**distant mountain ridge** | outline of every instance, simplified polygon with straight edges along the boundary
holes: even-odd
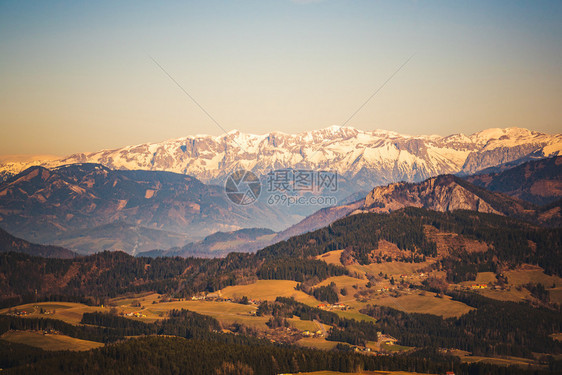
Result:
[[[190,242],[180,247],[175,247],[168,250],[154,250],[137,254],[137,256],[147,256],[151,257],[166,256],[178,256],[187,257],[191,256],[207,258],[208,257],[220,257],[225,256],[231,252],[254,252],[273,242],[276,237],[276,232],[265,228],[248,228],[230,232],[217,232],[204,238],[203,240],[195,242]]]
[[[500,192],[539,205],[543,205],[551,203],[562,198],[562,155],[557,157],[542,159],[528,162],[500,172],[474,175],[466,178],[471,183],[494,192]]]
[[[485,190],[489,188],[523,198],[530,194],[539,195],[550,202],[560,195],[560,156],[547,161],[534,161],[534,167],[527,163],[498,174],[467,177],[479,187],[452,175],[433,177],[417,184],[400,182],[372,188],[377,183],[371,183],[368,198],[355,201],[357,194],[350,195],[346,203],[322,209],[294,226],[300,218],[285,207],[265,204],[263,200],[249,206],[238,206],[229,201],[222,186],[206,185],[193,177],[171,172],[134,170],[113,170],[99,164],[79,163],[50,168],[32,167],[0,184],[0,225],[15,235],[34,242],[51,243],[87,253],[99,252],[106,249],[121,250],[134,254],[159,249],[169,255],[171,247],[180,255],[223,255],[230,251],[254,251],[262,245],[284,240],[292,236],[318,229],[355,211],[388,212],[409,206],[420,207],[440,211],[463,209],[502,214],[553,226],[560,222],[561,204],[552,203],[552,207],[540,210],[532,204]],[[518,138],[546,141],[540,147],[521,159],[538,157],[541,152],[557,152],[557,136],[549,136],[520,129],[497,129],[479,133],[473,139],[488,140],[485,147],[493,149],[499,143],[503,144],[500,151],[510,147],[509,157],[535,143],[529,143],[524,147],[516,146]],[[240,245],[237,230],[244,228],[260,228],[266,226],[280,233],[250,239],[252,244],[245,247]],[[218,231],[233,237],[223,241],[220,249],[202,246],[198,241]],[[511,181],[520,181],[525,193],[498,188]],[[347,134],[354,139],[358,136],[353,128],[331,128],[331,133]],[[360,189],[351,176],[350,186]],[[517,164],[516,160],[501,165]],[[505,174],[504,183],[490,181],[500,181]],[[549,189],[555,192],[549,197]],[[315,206],[306,206],[310,211]]]
[[[324,129],[292,134],[273,132],[262,135],[245,134],[238,131],[232,131],[220,136],[197,135],[156,143],[150,143],[97,152],[76,154],[56,160],[48,160],[40,164],[47,167],[76,163],[98,163],[115,170],[148,170],[169,171],[193,176],[204,182],[222,182],[227,175],[238,169],[246,169],[262,175],[274,169],[293,168],[336,171],[357,189],[400,181],[418,182],[437,175],[458,173],[471,174],[479,170],[522,159],[532,155],[543,157],[558,155],[562,150],[562,134],[550,135],[519,128],[487,129],[468,136],[461,134],[446,136],[409,136],[386,130],[363,131],[348,127],[333,126]],[[12,162],[0,163],[0,175],[12,175],[40,162],[34,161],[30,163]]]
[[[133,254],[154,249],[157,243],[165,249],[183,244],[219,231],[229,231],[251,227],[263,227],[265,222],[271,229],[280,230],[293,223],[288,215],[281,214],[275,207],[258,202],[251,206],[237,206],[228,200],[222,187],[204,184],[192,177],[168,172],[150,171],[114,171],[98,164],[74,164],[56,168],[32,167],[0,184],[0,225],[14,235],[36,242],[62,244],[87,253],[108,249],[126,251]]]
[[[16,252],[23,253],[34,256],[38,256],[46,258],[74,258],[77,254],[70,250],[56,246],[35,244],[16,237],[12,235],[0,228],[0,253],[5,252]]]

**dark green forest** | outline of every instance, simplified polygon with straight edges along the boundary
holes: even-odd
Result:
[[[347,372],[363,370],[394,370],[439,373],[451,370],[460,375],[477,374],[540,374],[549,372],[537,370],[528,370],[516,367],[504,367],[482,364],[462,364],[450,357],[443,356],[431,350],[420,353],[400,356],[366,356],[347,351],[322,351],[270,344],[240,343],[230,343],[173,337],[151,336],[129,340],[86,352],[47,352],[29,347],[8,343],[0,345],[0,363],[5,367],[4,374],[131,374],[237,374],[276,374],[290,372],[328,370]],[[551,370],[557,369],[558,363],[552,362],[550,366]],[[15,357],[10,358],[9,354],[18,352]]]
[[[454,293],[451,297],[477,309],[457,318],[444,319],[434,315],[405,313],[388,307],[370,306],[362,311],[378,320],[376,324],[341,318],[335,313],[308,306],[287,298],[279,298],[274,302],[262,302],[256,315],[271,317],[269,321],[272,328],[285,326],[285,319],[296,316],[304,320],[315,320],[330,326],[327,339],[343,343],[335,351],[323,352],[276,344],[251,336],[221,333],[222,327],[215,319],[184,310],[174,311],[167,318],[155,323],[142,323],[111,314],[84,313],[82,324],[75,326],[56,320],[0,316],[0,334],[9,330],[54,330],[73,337],[111,344],[106,347],[85,353],[46,353],[41,350],[2,342],[0,364],[9,373],[66,373],[76,371],[83,373],[190,373],[221,374],[236,371],[259,374],[293,371],[379,369],[442,372],[453,367],[458,374],[480,374],[527,373],[522,369],[498,367],[479,364],[465,366],[435,350],[439,347],[467,350],[477,355],[504,355],[532,358],[534,353],[562,354],[562,343],[551,338],[550,334],[562,331],[562,318],[559,311],[533,307],[528,304],[496,301],[472,293]],[[538,227],[530,223],[501,216],[463,211],[445,213],[410,208],[387,214],[357,214],[338,221],[325,228],[283,241],[252,254],[232,253],[222,259],[133,257],[121,252],[107,252],[71,259],[47,259],[13,252],[0,254],[0,308],[36,301],[67,301],[98,305],[106,303],[107,299],[129,293],[153,291],[172,297],[184,298],[200,292],[211,292],[232,285],[263,279],[285,279],[299,281],[299,288],[321,300],[332,304],[339,300],[335,285],[319,287],[313,285],[329,277],[348,274],[346,269],[312,258],[330,251],[341,249],[361,263],[377,261],[371,254],[382,238],[413,254],[408,259],[413,262],[435,255],[437,247],[425,234],[425,226],[433,226],[439,231],[455,233],[488,243],[489,251],[471,254],[463,249],[453,249],[437,266],[445,270],[449,281],[473,280],[480,271],[497,271],[524,263],[538,264],[551,274],[561,275],[562,230]],[[378,330],[393,336],[403,345],[426,349],[407,354],[384,357],[365,357],[349,351],[349,345],[360,345],[376,340]],[[545,300],[548,296],[543,285],[530,284],[526,287],[535,295]],[[559,370],[560,363],[550,359],[550,370]],[[141,339],[127,340],[128,336],[149,336]]]
[[[409,314],[385,306],[371,306],[360,311],[377,319],[377,325],[382,331],[399,339],[402,345],[421,347],[430,346],[461,349],[485,356],[504,355],[533,358],[533,352],[558,354],[562,352],[562,343],[548,336],[562,330],[562,316],[560,312],[542,308],[534,308],[528,304],[493,300],[473,293],[453,293],[452,298],[477,308],[458,318],[445,319],[434,315],[413,313]]]
[[[287,279],[301,282],[314,278],[321,280],[331,276],[347,274],[347,270],[310,258],[332,250],[346,249],[361,263],[369,262],[369,254],[376,249],[380,238],[395,243],[401,249],[412,251],[411,261],[436,254],[436,245],[424,235],[424,226],[430,225],[442,231],[455,233],[490,244],[490,250],[483,253],[469,253],[460,249],[452,249],[451,254],[440,262],[450,281],[472,280],[478,271],[495,271],[500,266],[516,266],[522,263],[536,264],[544,268],[546,273],[562,275],[562,229],[537,227],[525,222],[501,216],[463,211],[443,213],[413,208],[408,208],[388,214],[358,214],[340,220],[323,229],[301,235],[268,247],[254,254],[232,253],[221,259],[133,257],[121,252],[104,252],[89,256],[72,259],[46,259],[18,253],[0,253],[0,288],[3,292],[0,302],[2,307],[63,296],[86,299],[91,298],[93,303],[122,294],[150,291],[182,297],[203,291],[215,291],[230,285],[257,279]],[[46,278],[62,279],[73,272],[78,275],[59,285],[45,282]]]

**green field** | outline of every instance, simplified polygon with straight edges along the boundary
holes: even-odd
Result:
[[[509,284],[518,285],[523,285],[529,283],[541,283],[545,285],[545,287],[550,288],[553,283],[557,286],[562,286],[562,278],[555,276],[546,275],[540,267],[529,265],[524,265],[516,270],[512,270],[505,272],[506,277],[507,276]]]
[[[512,286],[508,289],[504,290],[484,289],[478,290],[476,292],[486,297],[502,301],[507,301],[520,302],[526,300],[532,299],[530,292],[526,288],[521,288],[521,290],[517,290],[517,288]]]
[[[257,307],[253,305],[245,305],[229,302],[195,301],[188,300],[186,301],[179,301],[153,304],[148,306],[142,313],[146,314],[146,318],[139,318],[146,321],[156,320],[166,316],[169,311],[175,309],[185,309],[196,312],[200,314],[211,316],[226,324],[238,323],[252,326],[265,327],[266,317],[260,317],[252,316],[251,313],[256,311]]]
[[[432,260],[420,263],[399,262],[395,261],[391,262],[375,263],[364,265],[355,264],[347,266],[346,268],[353,272],[364,275],[366,274],[377,275],[380,273],[386,274],[390,277],[393,276],[398,279],[400,275],[409,275],[413,276],[419,273],[417,271],[436,262]]]
[[[305,331],[307,330],[313,332],[317,331],[319,328],[313,321],[307,320],[302,320],[298,317],[294,317],[294,318],[287,319],[287,320],[292,327],[297,329],[301,331]],[[329,328],[328,326],[327,329]]]
[[[378,294],[372,297],[365,302],[361,302],[351,299],[343,302],[348,304],[355,309],[350,311],[358,311],[363,308],[368,304],[385,306],[409,313],[426,313],[441,316],[445,318],[452,317],[458,317],[474,309],[469,306],[461,302],[453,301],[451,297],[445,296],[438,298],[435,293],[428,292],[420,293],[416,291],[409,294],[403,294],[398,297],[392,297],[386,292]]]
[[[321,260],[329,264],[331,264],[339,266],[343,266],[340,259],[341,258],[341,254],[344,250],[334,250],[318,256],[317,255],[316,259]]]
[[[216,318],[219,322],[226,326],[236,323],[260,330],[268,329],[266,323],[270,317],[260,317],[252,315],[258,308],[254,305],[244,305],[230,302],[196,301],[189,300],[159,303],[151,303],[160,299],[158,294],[149,294],[147,295],[114,299],[111,302],[119,313],[140,312],[144,317],[126,317],[135,320],[139,320],[150,323],[167,317],[170,310],[177,309],[185,309]],[[58,319],[71,324],[79,324],[82,318],[83,313],[99,311],[109,312],[110,307],[97,307],[74,303],[59,302],[55,303],[46,302],[22,305],[12,308],[12,310],[25,311],[29,313],[23,317],[36,318],[47,318]],[[302,321],[298,316],[287,320],[291,326],[302,331],[306,330],[315,331],[319,328],[311,321]],[[54,313],[48,315],[39,313],[41,308]],[[134,307],[130,304],[140,302],[145,308]],[[11,309],[2,309],[0,314],[6,314]]]
[[[155,293],[142,293],[137,295],[129,296],[124,296],[115,298],[110,300],[108,304],[114,306],[119,306],[123,305],[124,306],[129,305],[135,302],[137,302],[144,306],[150,305],[154,302],[158,302],[162,297],[162,295]]]
[[[477,290],[478,293],[486,297],[504,301],[510,301],[519,302],[525,300],[532,300],[533,298],[528,290],[522,286],[529,283],[542,283],[549,292],[551,302],[562,303],[562,278],[556,276],[546,275],[540,267],[525,264],[517,269],[508,271],[504,273],[508,281],[508,288],[504,290],[495,290],[490,288]],[[467,286],[476,283],[487,283],[497,281],[494,273],[490,272],[477,273],[476,281],[463,282],[459,285]],[[555,288],[551,287],[555,284]]]
[[[364,287],[368,282],[365,278],[359,279],[344,275],[342,276],[334,276],[324,280],[314,286],[323,286],[328,285],[333,282],[335,283],[339,293],[340,289],[344,288],[348,289],[348,293],[353,294],[353,286]]]
[[[412,349],[412,347],[405,346],[399,345],[390,345],[383,343],[380,345],[381,349],[392,352],[399,352],[406,351]]]
[[[317,349],[326,350],[330,350],[335,348],[338,343],[333,341],[328,341],[323,338],[317,337],[314,338],[310,337],[305,337],[296,342],[296,344],[303,347]]]
[[[103,343],[101,343],[73,338],[65,335],[53,334],[44,335],[43,333],[32,331],[9,331],[0,336],[0,338],[7,341],[15,343],[24,344],[31,346],[40,348],[44,350],[55,351],[62,350],[83,351],[92,349],[102,347]]]
[[[497,281],[496,276],[494,272],[478,272],[476,278],[475,283],[482,284],[486,284],[488,283]],[[470,282],[473,283],[475,282]]]
[[[317,306],[320,302],[313,297],[301,291],[295,289],[297,282],[288,280],[259,280],[253,284],[229,286],[221,290],[222,297],[227,298],[239,298],[246,296],[251,299],[256,299],[262,301],[273,301],[278,297],[292,297],[297,301],[313,306]]]
[[[27,312],[27,317],[34,317],[58,319],[71,324],[78,324],[81,320],[84,312],[109,311],[109,307],[88,306],[80,303],[62,302],[41,302],[37,303],[34,303],[17,306],[11,309],[13,311],[14,310],[23,311]],[[10,310],[10,309],[0,309],[0,314],[7,314]],[[48,314],[40,314],[41,307],[42,308],[50,313]]]

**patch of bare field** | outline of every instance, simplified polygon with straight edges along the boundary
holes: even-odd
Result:
[[[438,257],[443,257],[449,255],[452,250],[463,249],[469,252],[484,252],[488,250],[488,245],[483,242],[466,238],[464,236],[454,233],[441,232],[431,225],[425,225],[424,231],[429,240],[436,242]]]

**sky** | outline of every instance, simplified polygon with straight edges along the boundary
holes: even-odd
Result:
[[[469,134],[491,127],[523,127],[547,133],[562,133],[562,1],[444,1],[313,0],[91,1],[0,1],[0,154],[47,154],[64,155],[202,134],[218,135],[234,129],[257,134],[279,131],[293,133],[344,124],[363,130],[385,129],[407,134]],[[373,96],[355,115],[351,115]]]

